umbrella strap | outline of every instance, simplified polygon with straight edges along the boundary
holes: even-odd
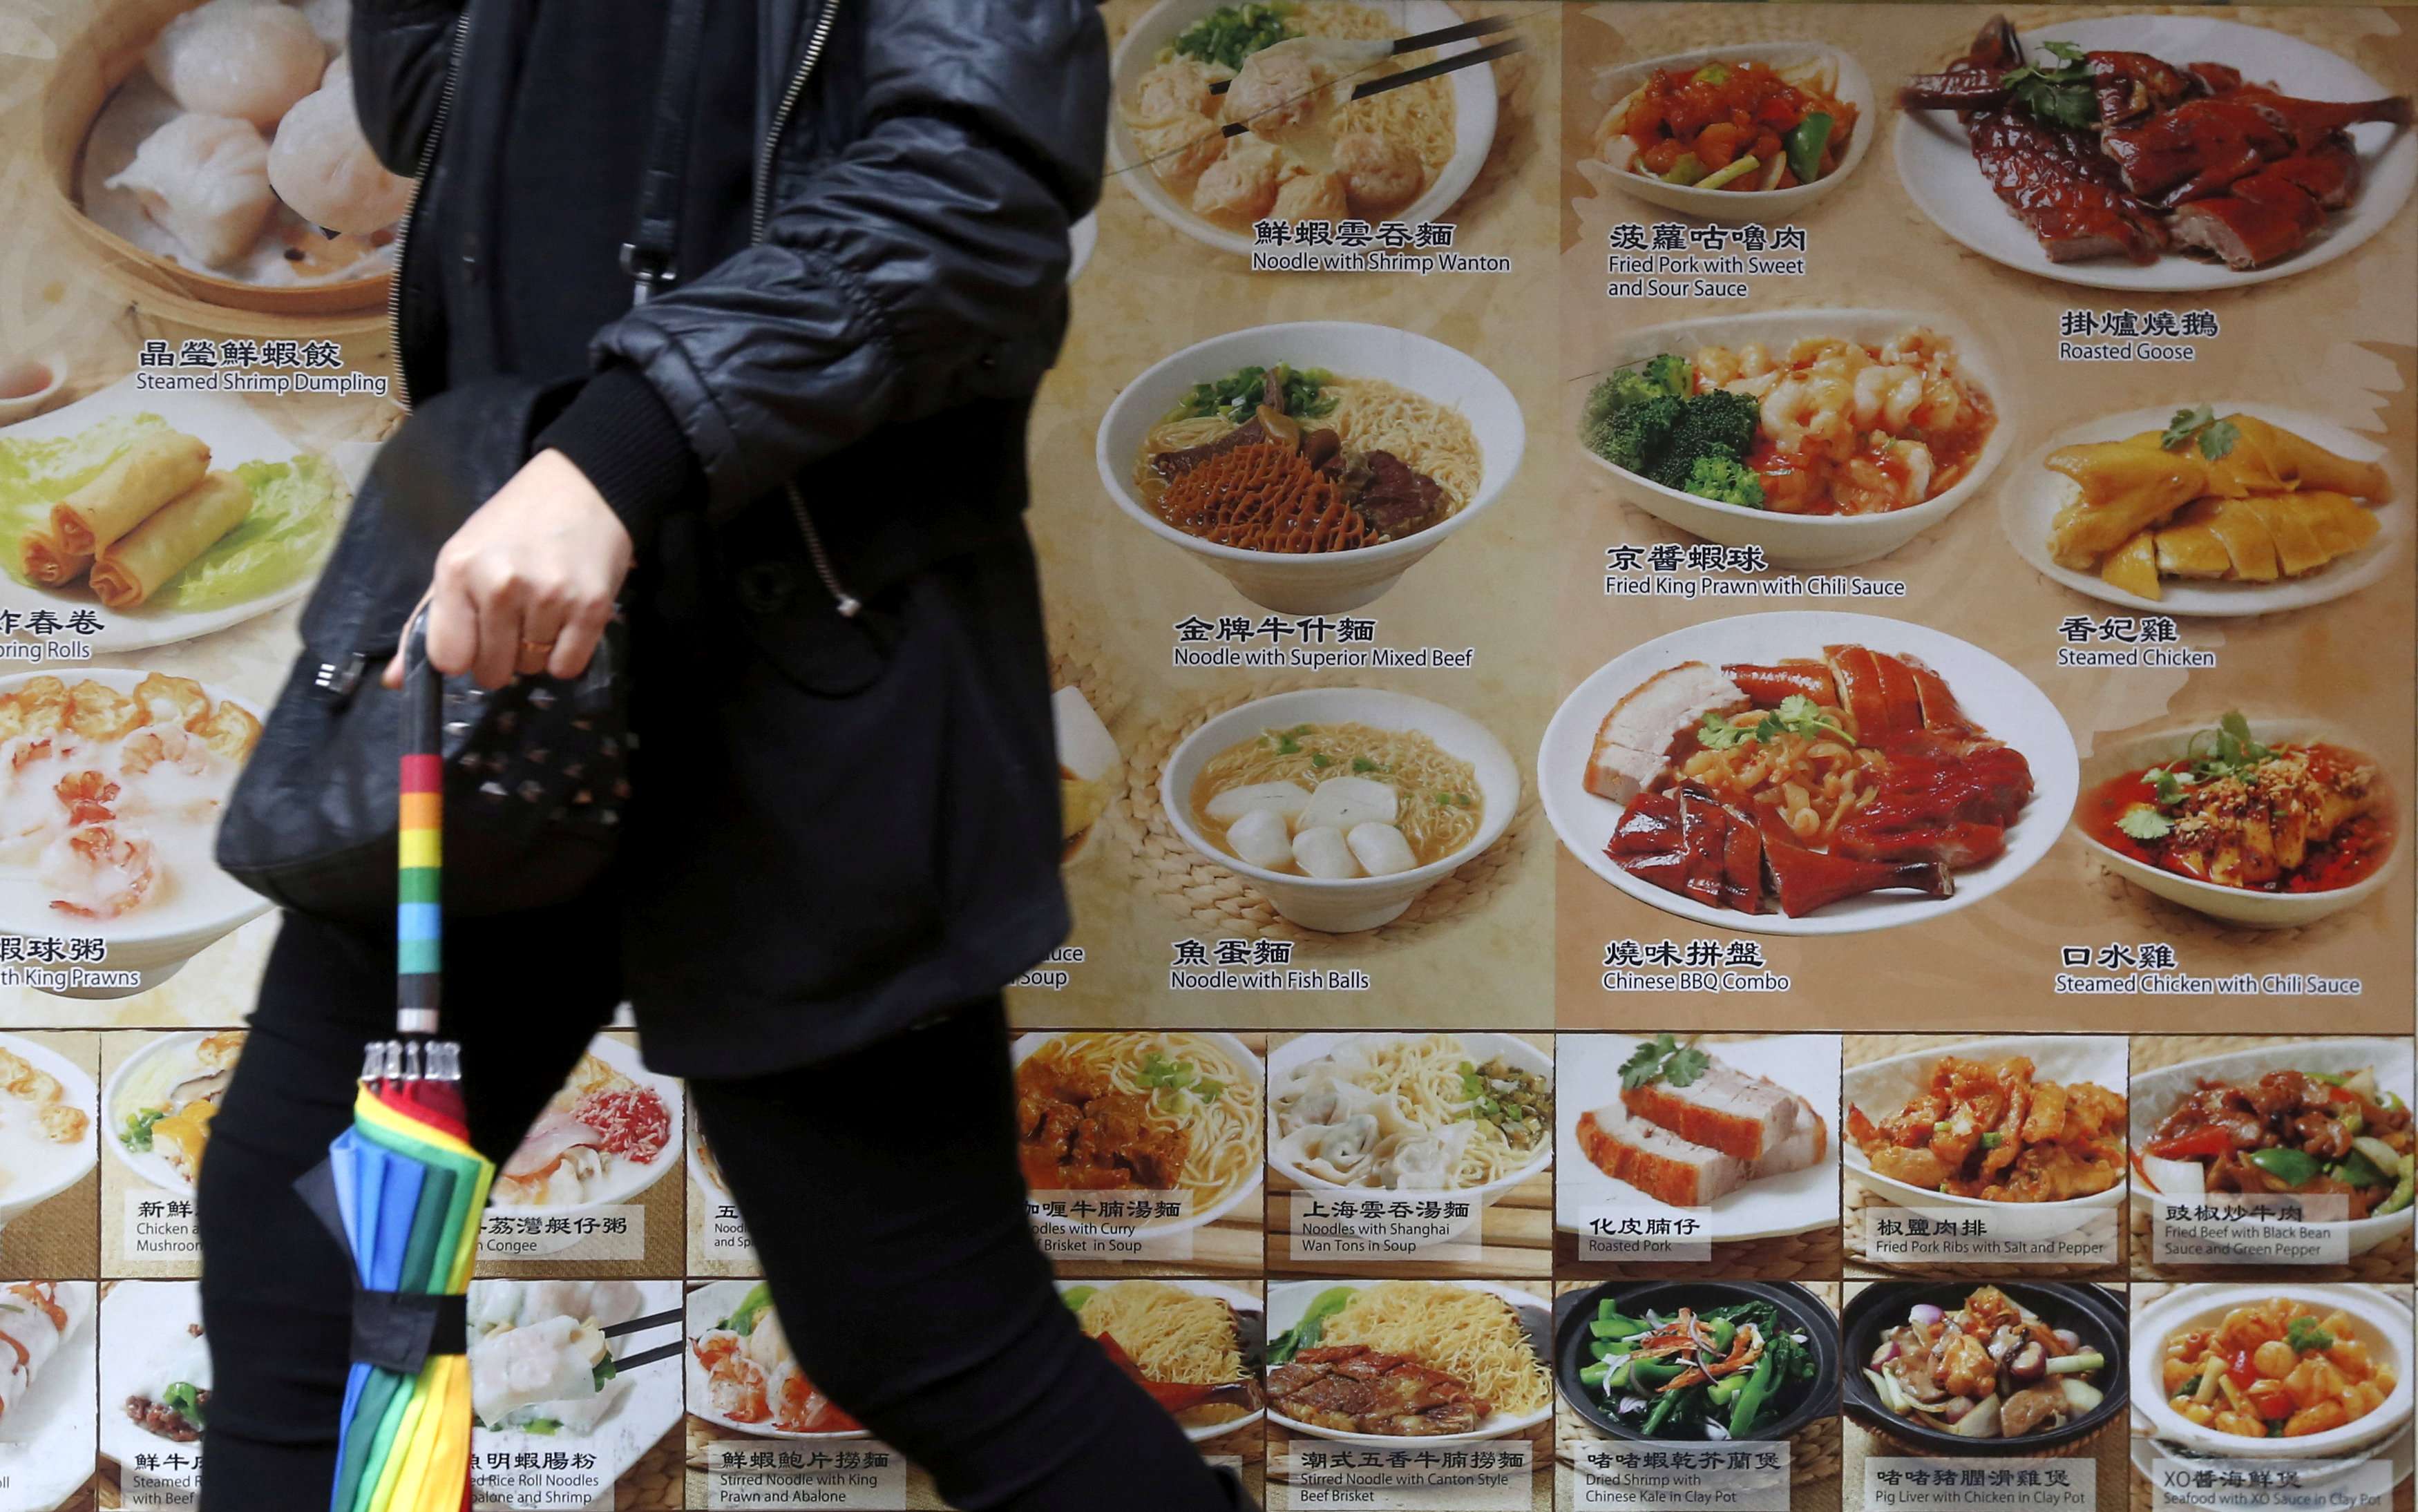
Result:
[[[467,1353],[467,1296],[356,1290],[353,1294],[350,1358],[407,1376],[417,1376],[431,1357]]]
[[[424,614],[414,619],[406,634],[404,752],[401,757],[399,830],[397,1029],[401,1034],[433,1034],[437,1031],[441,980],[441,927],[440,896],[443,765],[441,739],[443,679],[428,664]]]

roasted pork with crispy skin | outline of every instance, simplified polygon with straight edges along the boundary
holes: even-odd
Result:
[[[1427,1437],[1471,1432],[1491,1414],[1493,1407],[1458,1378],[1404,1357],[1354,1345],[1302,1350],[1291,1363],[1271,1369],[1267,1378],[1267,1400],[1278,1413],[1297,1422],[1339,1431],[1369,1433],[1398,1437]]]

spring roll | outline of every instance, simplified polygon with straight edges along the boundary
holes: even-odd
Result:
[[[90,570],[90,586],[102,603],[113,610],[139,606],[244,519],[253,504],[250,488],[231,472],[210,471],[191,487],[162,505],[132,529],[101,548]]]
[[[23,573],[29,582],[46,587],[61,587],[86,573],[95,559],[90,554],[71,552],[61,541],[52,521],[47,520],[24,532],[18,546]]]
[[[132,529],[161,507],[200,482],[207,470],[211,451],[204,441],[178,432],[152,432],[136,440],[94,480],[59,501],[53,510],[53,532],[70,555],[94,555]]]

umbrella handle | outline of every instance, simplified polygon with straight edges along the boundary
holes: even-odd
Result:
[[[441,923],[440,901],[443,765],[441,739],[443,680],[426,658],[424,608],[406,625],[399,802],[397,1032],[407,1035],[432,1035],[437,1031],[441,982]]]

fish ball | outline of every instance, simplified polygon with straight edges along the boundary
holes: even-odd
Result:
[[[1235,855],[1247,863],[1267,869],[1281,869],[1293,858],[1294,850],[1286,816],[1267,808],[1251,811],[1233,823],[1227,832],[1228,844]]]
[[[1370,822],[1354,826],[1348,833],[1348,843],[1352,853],[1368,875],[1374,877],[1392,875],[1415,869],[1418,863],[1403,834],[1393,824]]]
[[[1395,823],[1399,815],[1399,794],[1392,785],[1359,776],[1336,776],[1319,785],[1298,817],[1299,828],[1328,826],[1342,832],[1366,822]]]
[[[1312,797],[1308,790],[1294,782],[1282,781],[1247,785],[1225,790],[1210,798],[1204,808],[1205,817],[1216,823],[1231,824],[1250,812],[1270,811],[1288,818],[1300,815]]]
[[[1293,840],[1292,849],[1294,861],[1305,874],[1313,878],[1331,879],[1354,878],[1362,874],[1343,832],[1336,828],[1321,826],[1303,830]]]

